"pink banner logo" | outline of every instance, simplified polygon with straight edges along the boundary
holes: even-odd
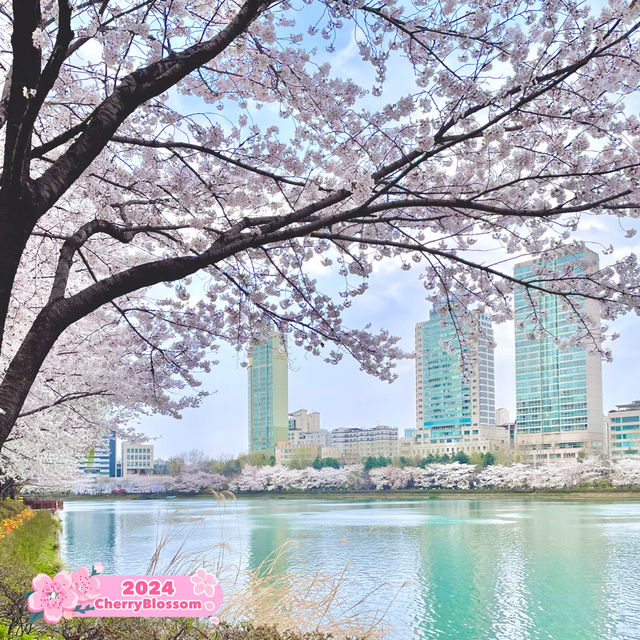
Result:
[[[83,617],[189,617],[212,616],[222,603],[222,590],[215,576],[200,568],[192,576],[121,576],[99,575],[103,570],[103,564],[95,563],[91,572],[85,567],[71,573],[62,571],[53,578],[39,573],[32,581],[33,590],[27,594],[31,623],[42,618],[49,624],[57,624],[62,618]]]

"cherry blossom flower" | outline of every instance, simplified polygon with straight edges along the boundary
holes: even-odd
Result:
[[[79,570],[73,571],[71,575],[73,587],[77,593],[80,602],[91,601],[95,599],[100,593],[100,581],[98,577],[89,574],[89,570],[85,567],[81,567]]]
[[[205,569],[199,568],[194,575],[192,575],[190,579],[194,586],[193,589],[195,595],[205,594],[209,597],[213,597],[215,592],[215,588],[218,583],[217,579],[213,574],[209,574]]]
[[[68,572],[62,571],[52,579],[44,574],[38,574],[32,581],[33,592],[28,598],[28,607],[30,612],[38,612],[42,611],[46,622],[52,624],[58,623],[65,612],[71,612],[76,607],[79,597],[73,587],[72,579]]]

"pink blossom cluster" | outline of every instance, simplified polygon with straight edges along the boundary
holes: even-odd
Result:
[[[36,576],[32,582],[33,591],[28,595],[28,609],[33,613],[41,612],[46,622],[52,624],[58,623],[62,617],[68,619],[72,618],[77,607],[82,605],[89,606],[92,601],[100,595],[100,579],[95,575],[103,571],[103,564],[95,563],[91,574],[85,566],[70,573],[64,571],[60,572],[53,578],[41,573]]]

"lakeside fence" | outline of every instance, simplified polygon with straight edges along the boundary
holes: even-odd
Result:
[[[23,497],[23,503],[32,509],[46,509],[51,511],[55,511],[63,509],[63,499],[45,499],[30,497]]]

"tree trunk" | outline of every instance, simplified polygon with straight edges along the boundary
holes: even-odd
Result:
[[[12,220],[7,211],[0,208],[0,353],[2,350],[3,338],[11,295],[18,267],[30,233],[31,225],[25,224],[23,218],[19,225],[14,216]],[[27,212],[24,212],[24,218],[28,218]]]
[[[26,336],[8,368],[3,380],[0,384],[0,451],[7,439],[19,415],[33,383],[46,356],[59,336],[70,323],[64,312],[62,303],[57,302],[46,306],[40,312]]]

